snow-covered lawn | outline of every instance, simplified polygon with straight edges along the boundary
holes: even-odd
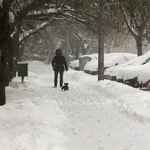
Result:
[[[61,91],[60,88],[53,88],[53,73],[51,65],[46,65],[41,62],[33,61],[35,62],[29,62],[29,76],[24,78],[25,83],[21,83],[21,79],[18,77],[13,79],[9,87],[6,88],[7,102],[5,106],[0,107],[0,144],[1,150],[102,150],[100,149],[109,150],[149,150],[150,146],[150,92],[141,91],[120,83],[107,80],[97,82],[97,76],[92,76],[80,71],[68,70],[70,71],[64,73],[64,82],[69,82],[69,91]]]

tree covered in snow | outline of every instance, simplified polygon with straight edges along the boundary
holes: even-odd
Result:
[[[17,69],[17,62],[20,61],[20,56],[21,56],[23,52],[23,48],[26,43],[27,39],[31,36],[38,33],[39,31],[43,30],[48,26],[55,20],[61,18],[65,18],[63,17],[70,19],[75,10],[76,4],[77,3],[72,0],[55,0],[51,1],[47,0],[3,0],[2,2],[1,0],[0,11],[0,105],[4,105],[6,100],[5,95],[5,86],[7,86],[12,78],[14,77]]]
[[[150,41],[150,23],[149,25],[150,17],[150,1],[146,0],[125,0],[127,1],[121,0],[109,0],[111,8],[113,9],[113,14],[118,18],[124,22],[122,25],[122,26],[126,25],[127,29],[126,32],[129,32],[135,39],[137,48],[137,52],[138,56],[142,55],[142,51],[144,48],[144,47],[148,45]]]

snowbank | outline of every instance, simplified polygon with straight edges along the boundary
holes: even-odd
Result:
[[[41,62],[29,62],[29,76],[24,79],[25,83],[21,83],[20,77],[14,78],[10,86],[6,88],[7,104],[4,106],[0,107],[0,144],[2,150],[73,150],[96,149],[108,149],[106,150],[115,149],[133,149],[140,150],[142,149],[147,150],[150,146],[149,141],[148,143],[150,131],[147,123],[150,123],[150,92],[142,91],[123,84],[107,80],[101,81],[97,81],[97,76],[92,76],[80,71],[75,71],[71,69],[67,72],[64,73],[64,81],[69,83],[69,91],[61,91],[60,88],[52,88],[54,75],[51,65],[46,65]]]
[[[106,80],[102,81],[97,81],[97,77],[86,74],[82,72],[79,72],[71,71],[68,76],[71,76],[72,80],[80,82],[80,83],[85,84],[93,90],[100,94],[100,96],[102,96],[109,99],[113,104],[118,109],[123,113],[124,113],[144,123],[150,123],[150,101],[149,96],[150,98],[150,92],[148,91],[142,91],[138,89],[136,89],[127,85],[113,81]]]

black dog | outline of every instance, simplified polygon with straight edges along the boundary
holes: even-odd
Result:
[[[68,83],[64,83],[64,86],[61,86],[63,87],[60,89],[65,91],[69,89],[68,85],[70,84]]]

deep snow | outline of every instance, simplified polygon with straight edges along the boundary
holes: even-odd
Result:
[[[25,83],[21,83],[21,78],[19,77],[14,78],[10,84],[10,86],[6,88],[7,104],[0,107],[0,146],[2,150],[102,150],[100,149],[109,150],[149,150],[150,146],[150,91],[142,91],[117,82],[107,80],[101,81],[97,81],[97,76],[92,76],[80,71],[68,70],[70,71],[64,73],[64,81],[69,83],[69,91],[61,91],[60,88],[53,88],[53,73],[51,65],[46,65],[41,62],[33,61],[35,62],[29,62],[29,76],[24,78]]]

